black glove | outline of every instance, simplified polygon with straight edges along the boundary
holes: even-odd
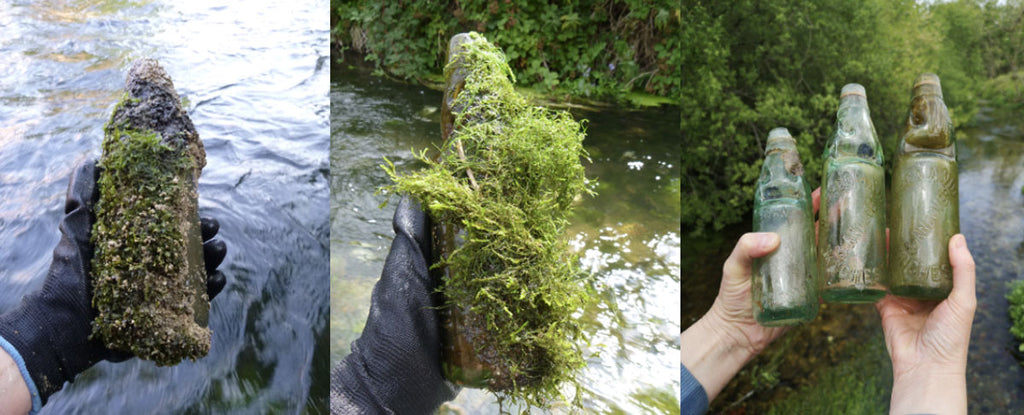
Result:
[[[435,292],[438,282],[432,279],[428,270],[431,254],[430,220],[414,202],[403,199],[398,205],[393,220],[395,235],[380,278],[373,291],[369,315],[362,335],[352,344],[352,352],[331,373],[331,412],[337,414],[377,414],[384,413],[407,414],[430,414],[442,403],[455,397],[460,388],[445,380],[441,367],[441,320],[437,310],[441,303]]]
[[[92,288],[90,275],[93,250],[90,240],[90,233],[95,218],[92,209],[99,196],[96,184],[99,173],[94,159],[79,166],[72,175],[66,198],[65,215],[60,224],[62,236],[53,253],[53,260],[42,289],[24,297],[16,308],[0,316],[0,336],[18,351],[39,393],[42,404],[67,381],[72,381],[76,375],[101,360],[122,361],[133,356],[129,353],[109,350],[99,338],[90,339],[96,312],[91,306]],[[225,277],[216,269],[226,255],[226,246],[221,240],[213,239],[219,228],[218,221],[204,218],[201,223],[207,274],[207,290],[211,299],[225,286]]]

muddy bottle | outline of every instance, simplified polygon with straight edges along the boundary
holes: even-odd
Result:
[[[869,113],[864,87],[858,84],[847,84],[842,89],[835,133],[827,143],[824,154],[818,229],[818,260],[820,275],[819,290],[824,301],[842,303],[870,303],[884,297],[886,292],[885,209],[885,180],[883,166],[883,153]]]
[[[769,255],[754,260],[752,270],[752,296],[755,319],[763,326],[793,325],[813,320],[818,312],[817,278],[812,207],[809,185],[803,180],[803,168],[796,150],[796,142],[786,128],[776,128],[769,133],[765,159],[755,192],[754,200],[754,232],[775,232],[780,236],[781,242],[778,248]]]
[[[909,116],[897,150],[892,180],[892,200],[890,246],[890,289],[893,294],[905,297],[936,300],[946,298],[952,287],[952,271],[948,254],[948,244],[951,237],[959,232],[958,201],[958,169],[956,159],[955,138],[949,113],[943,101],[939,78],[933,74],[922,74],[915,82]]]

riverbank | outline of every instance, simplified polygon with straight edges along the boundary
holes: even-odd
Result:
[[[354,55],[371,64],[375,74],[404,82],[414,82],[437,90],[443,81],[442,74],[448,39],[459,32],[477,31],[502,48],[517,77],[517,85],[530,96],[551,106],[568,105],[600,108],[610,106],[644,107],[680,104],[681,78],[680,29],[681,13],[679,5],[669,1],[639,1],[585,0],[577,3],[539,5],[525,1],[513,1],[482,3],[452,2],[332,2],[331,18],[333,58],[337,57],[347,64]]]

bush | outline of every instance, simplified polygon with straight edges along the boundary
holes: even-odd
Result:
[[[890,164],[906,116],[913,79],[922,72],[936,72],[941,78],[946,101],[956,123],[964,123],[974,114],[976,77],[981,70],[976,44],[980,38],[976,33],[983,14],[976,5],[955,3],[926,7],[909,0],[851,2],[835,0],[808,3],[794,0],[745,0],[730,2],[697,1],[685,11],[683,30],[682,139],[682,227],[694,235],[736,223],[751,214],[753,186],[759,173],[767,132],[776,127],[787,127],[794,135],[812,187],[819,183],[822,149],[834,126],[840,88],[850,82],[864,84],[875,125]]]
[[[1009,291],[1006,295],[1009,305],[1008,312],[1010,316],[1012,325],[1010,331],[1016,338],[1022,342],[1019,347],[1019,351],[1024,352],[1024,279],[1011,282],[1009,286]]]
[[[677,97],[680,89],[679,27],[680,13],[679,4],[668,0],[584,0],[576,2],[541,2],[521,0],[472,0],[441,2],[422,2],[333,0],[332,5],[332,41],[341,49],[361,53],[381,71],[402,79],[415,79],[423,83],[437,82],[444,63],[448,40],[456,33],[478,31],[503,49],[521,85],[538,88],[546,92],[593,98],[624,98],[628,93],[638,91],[668,97]]]

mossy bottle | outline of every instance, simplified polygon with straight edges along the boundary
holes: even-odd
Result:
[[[885,182],[882,150],[870,116],[864,87],[858,84],[848,84],[842,88],[835,132],[825,146],[818,228],[818,263],[820,267],[820,293],[824,301],[839,303],[872,303],[883,297],[886,293],[885,208]]]
[[[763,326],[776,326],[793,325],[813,320],[818,313],[817,272],[814,238],[814,223],[809,185],[803,179],[803,168],[796,150],[796,142],[786,128],[776,128],[769,133],[765,158],[755,192],[753,225],[755,232],[773,232],[779,234],[781,241],[779,247],[767,256],[754,259],[752,270],[752,298],[755,319]]]
[[[954,134],[951,119],[943,100],[939,77],[933,74],[922,74],[915,82],[909,115],[896,153],[892,181],[892,205],[890,228],[890,291],[897,296],[921,299],[937,300],[946,298],[952,288],[952,271],[948,254],[948,244],[951,237],[959,232],[958,191],[958,173]]]

